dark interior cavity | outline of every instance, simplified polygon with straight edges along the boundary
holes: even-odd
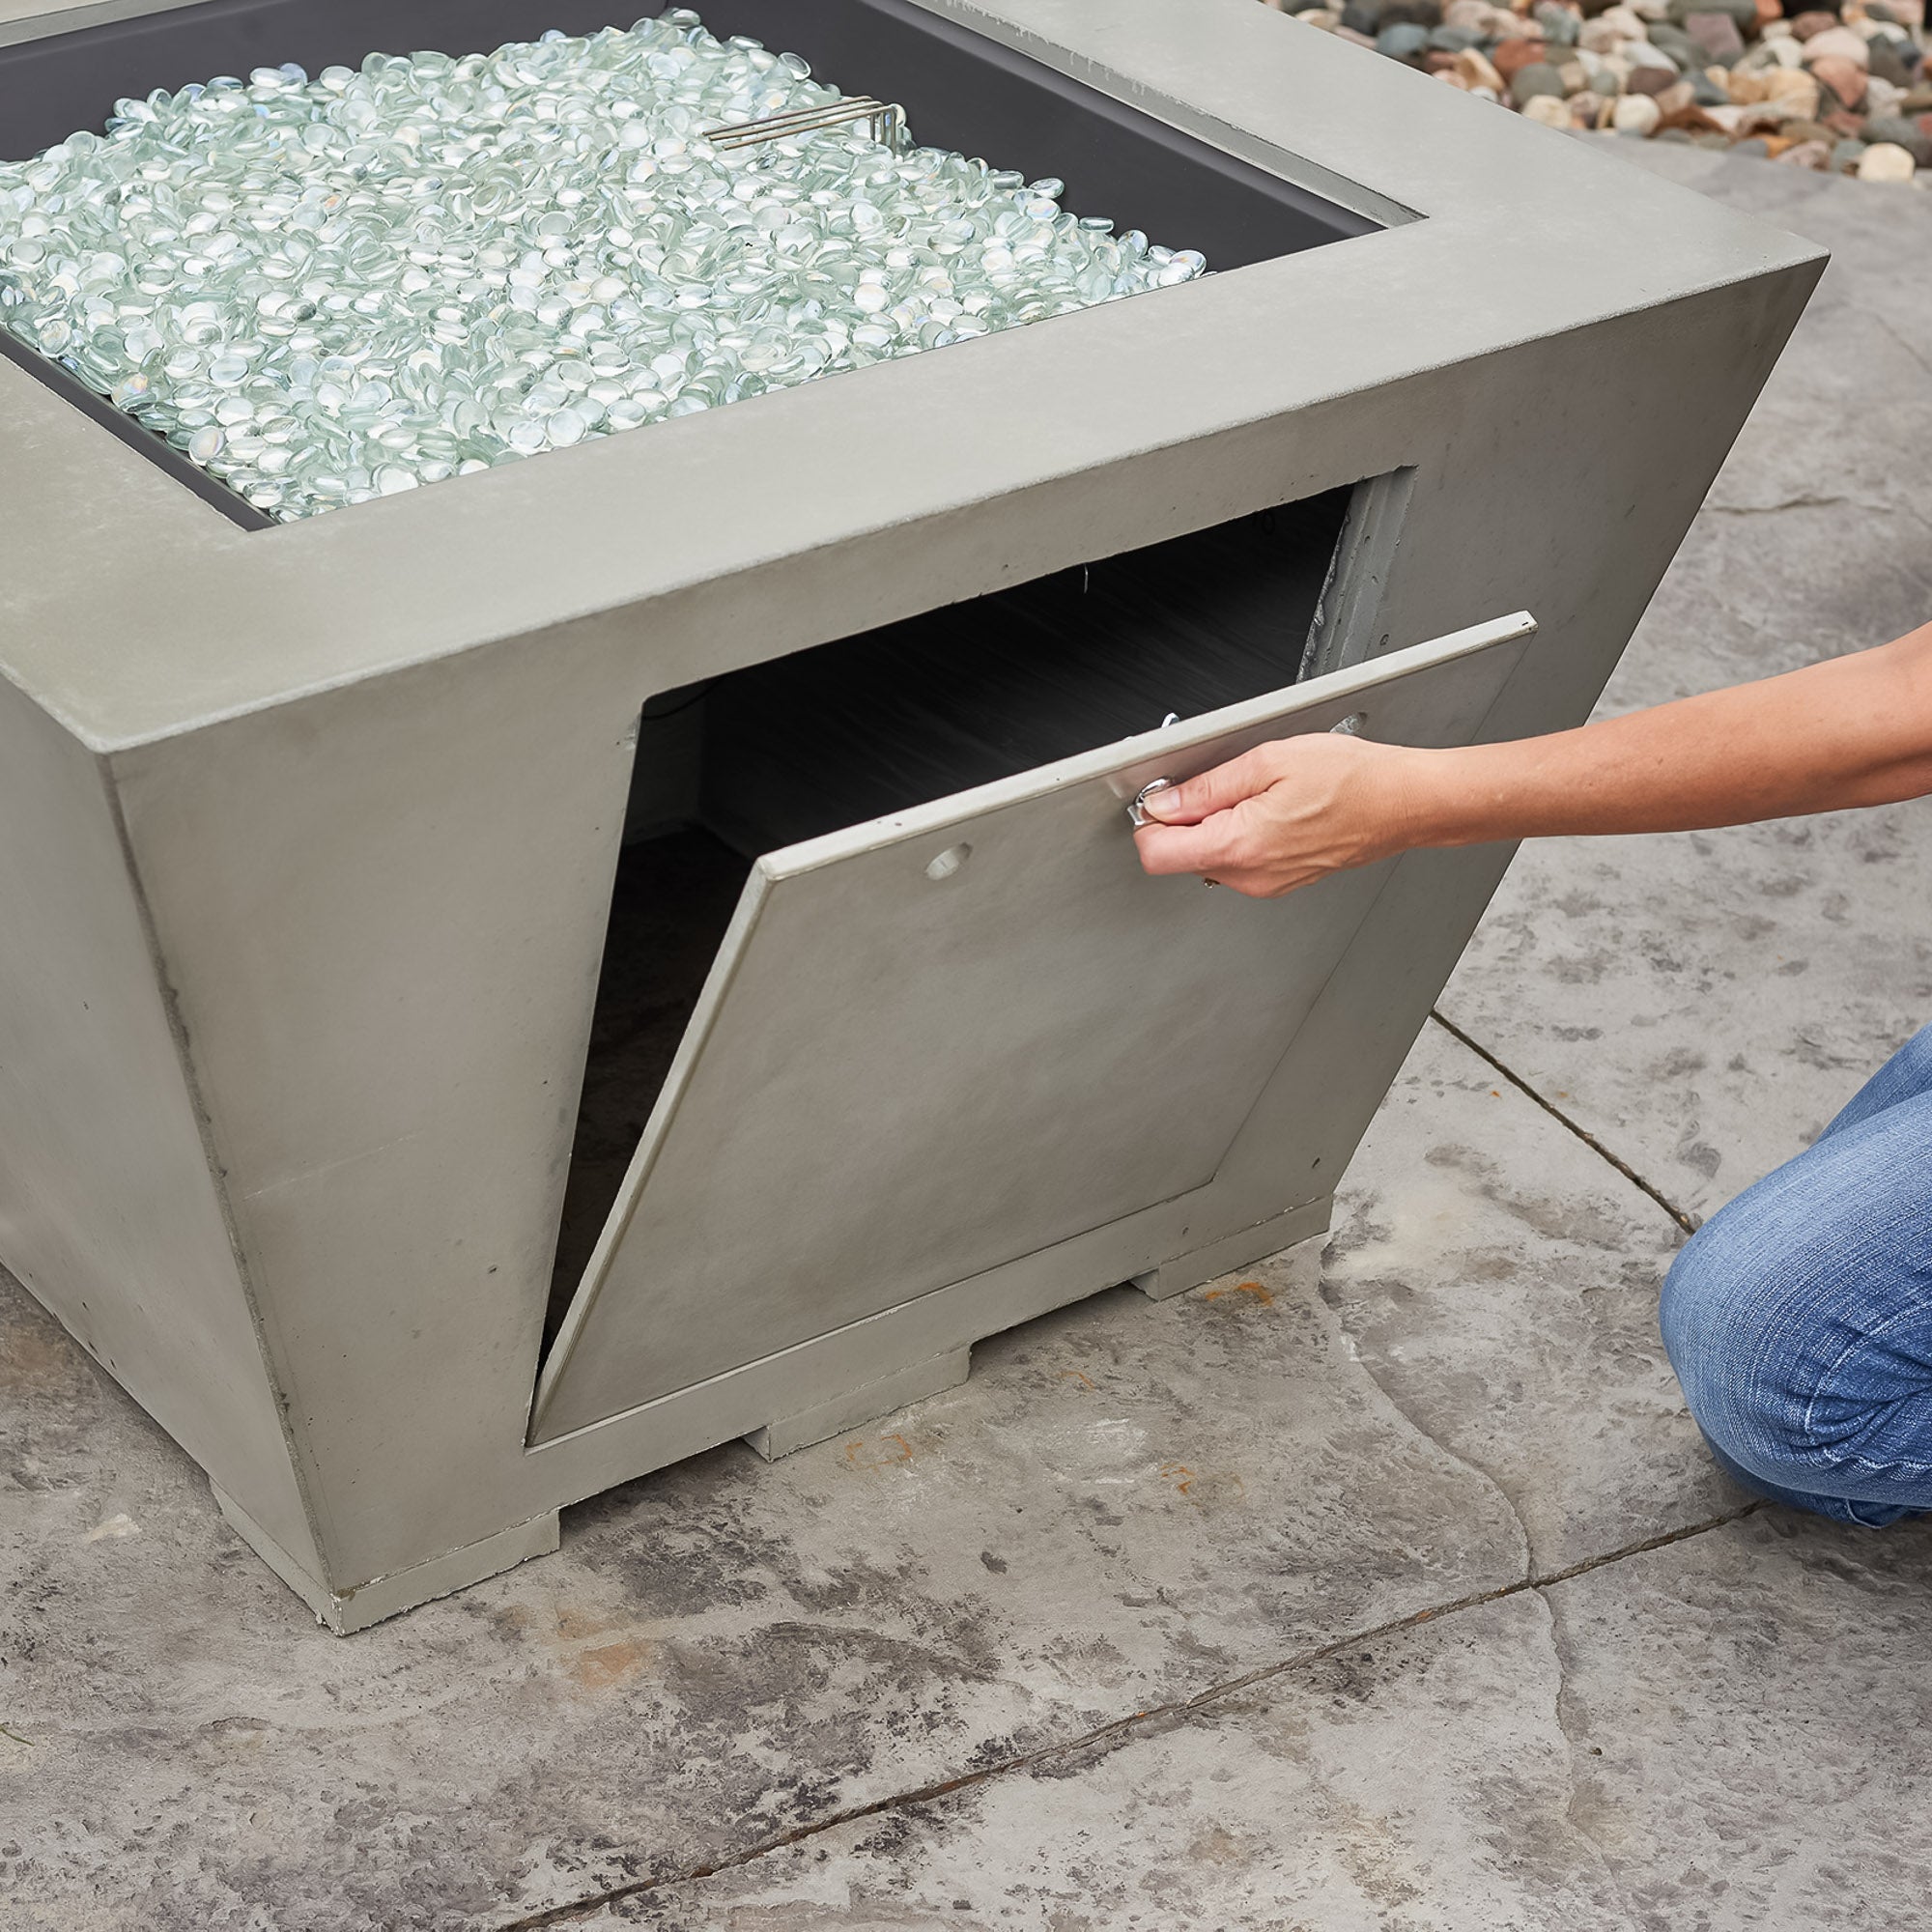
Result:
[[[612,1206],[751,868],[751,862],[697,826],[687,826],[625,846],[617,869],[554,1263],[544,1342],[547,1351]]]
[[[1085,214],[1106,214],[1171,246],[1199,248],[1220,271],[1376,230],[1376,223],[1165,125],[1043,65],[903,0],[715,0],[696,9],[717,36],[750,35],[776,48],[799,52],[840,89],[904,104],[916,138],[1066,185],[1065,205]],[[0,47],[0,158],[24,159],[81,128],[99,129],[119,99],[293,61],[315,72],[331,64],[357,65],[370,51],[484,51],[553,29],[582,34],[638,17],[578,0],[208,0],[204,3]],[[0,350],[246,527],[268,527],[272,521],[59,367],[0,332]]]
[[[1171,712],[1185,720],[1294,683],[1353,493],[1344,488],[923,614],[655,697],[642,714],[624,851],[618,867],[553,1283],[550,1333],[574,1293],[682,1038],[754,858],[767,851],[1000,780],[1158,727]]]

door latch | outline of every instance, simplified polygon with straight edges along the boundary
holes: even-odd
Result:
[[[1140,789],[1126,809],[1131,825],[1137,830],[1156,821],[1150,818],[1144,809],[1144,803],[1153,792],[1173,788],[1176,781],[1169,778],[1161,777],[1154,780]]]

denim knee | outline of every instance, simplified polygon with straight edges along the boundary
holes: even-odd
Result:
[[[1770,1481],[1776,1481],[1804,1449],[1803,1407],[1776,1389],[1776,1368],[1763,1358],[1785,1298],[1774,1241],[1753,1212],[1747,1193],[1705,1223],[1679,1253],[1662,1285],[1659,1321],[1665,1350],[1692,1415],[1707,1437],[1729,1458]]]
[[[1932,1195],[1925,1186],[1923,1148],[1932,1142],[1932,1094],[1920,1094],[1824,1141],[1759,1182],[1715,1216],[1681,1252],[1663,1286],[1660,1315],[1663,1341],[1692,1414],[1724,1466],[1776,1499],[1873,1527],[1932,1507]]]
[[[1843,1417],[1846,1405],[1830,1386],[1829,1363],[1856,1345],[1854,1312],[1824,1292],[1833,1241],[1819,1216],[1792,1212],[1806,1202],[1802,1166],[1796,1162],[1749,1189],[1712,1218],[1681,1251],[1663,1285],[1659,1319],[1665,1349],[1694,1420],[1734,1475],[1743,1470],[1770,1494],[1855,1521],[1868,1519],[1816,1492],[1837,1491],[1831,1445],[1816,1428],[1822,1397]]]

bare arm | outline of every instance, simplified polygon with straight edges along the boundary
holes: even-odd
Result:
[[[1276,896],[1340,868],[1366,864],[1414,846],[1449,846],[1540,836],[1686,830],[1889,802],[1932,793],[1932,623],[1882,647],[1562,732],[1510,743],[1437,751],[1385,746],[1320,733],[1265,745],[1146,802],[1156,824],[1137,834],[1143,865],[1153,873],[1198,873],[1255,896]]]

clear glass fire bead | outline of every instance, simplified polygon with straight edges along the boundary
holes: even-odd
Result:
[[[703,132],[840,99],[799,58],[741,38],[720,43],[682,8],[624,30],[510,44],[489,55],[380,55],[311,77],[292,64],[120,102],[103,135],[78,131],[27,163],[0,164],[0,327],[62,365],[275,520],[286,521],[1200,276],[1206,261],[1062,209],[1060,181],[1034,181],[934,148],[886,146],[853,126],[720,150]]]

